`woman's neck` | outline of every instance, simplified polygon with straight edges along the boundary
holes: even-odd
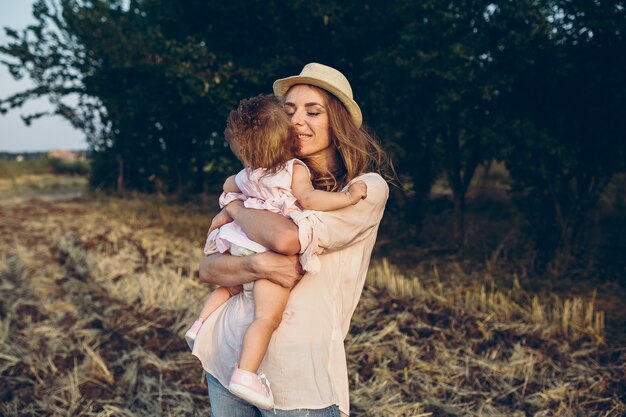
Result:
[[[337,172],[339,165],[338,161],[339,157],[337,150],[332,151],[328,150],[330,151],[319,154],[307,157],[308,163],[315,166],[318,171],[324,172],[328,172],[333,173]]]

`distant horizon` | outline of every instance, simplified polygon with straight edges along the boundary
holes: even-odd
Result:
[[[46,154],[50,153],[54,151],[62,151],[79,152],[83,152],[87,153],[91,150],[87,148],[82,149],[62,148],[50,148],[52,149],[40,150],[16,151],[12,151],[0,150],[0,155],[13,155],[36,154]]]

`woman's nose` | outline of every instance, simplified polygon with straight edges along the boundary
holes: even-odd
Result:
[[[294,112],[291,119],[294,126],[301,126],[303,125],[303,121],[302,117],[301,112],[297,111],[295,112]]]

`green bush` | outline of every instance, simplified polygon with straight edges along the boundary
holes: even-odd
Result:
[[[87,160],[71,161],[65,161],[60,159],[54,158],[49,159],[49,164],[53,174],[60,175],[85,176],[89,174],[90,170],[90,165]]]
[[[59,159],[39,155],[37,156],[25,156],[23,160],[19,161],[13,156],[0,156],[0,178],[15,178],[24,175],[42,175],[46,174],[57,175],[61,175],[84,176],[89,174],[90,168],[90,164],[88,160],[74,161],[66,161]]]

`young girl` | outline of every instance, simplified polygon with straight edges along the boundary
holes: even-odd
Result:
[[[224,185],[224,192],[220,198],[220,207],[236,199],[244,200],[244,207],[269,210],[291,218],[296,213],[296,217],[301,218],[301,209],[331,211],[354,205],[367,196],[367,187],[364,182],[358,181],[351,185],[346,192],[329,192],[313,189],[309,170],[303,162],[294,158],[298,150],[298,139],[292,123],[277,99],[273,96],[258,96],[240,102],[238,108],[229,114],[225,136],[233,152],[246,167],[235,176],[228,177]],[[205,319],[228,299],[242,291],[252,291],[255,307],[255,317],[245,333],[240,361],[233,373],[228,388],[232,393],[258,407],[266,409],[273,407],[273,397],[268,383],[263,374],[256,374],[265,354],[273,332],[279,325],[291,290],[265,280],[258,280],[253,284],[226,288],[221,286],[209,296],[198,319],[184,335],[191,349],[195,339]],[[227,251],[236,256],[244,256],[266,251],[265,247],[249,239],[243,231],[235,222],[231,222],[210,233],[205,246],[205,255]],[[315,254],[301,257],[302,266],[305,271],[315,273],[320,266]]]

